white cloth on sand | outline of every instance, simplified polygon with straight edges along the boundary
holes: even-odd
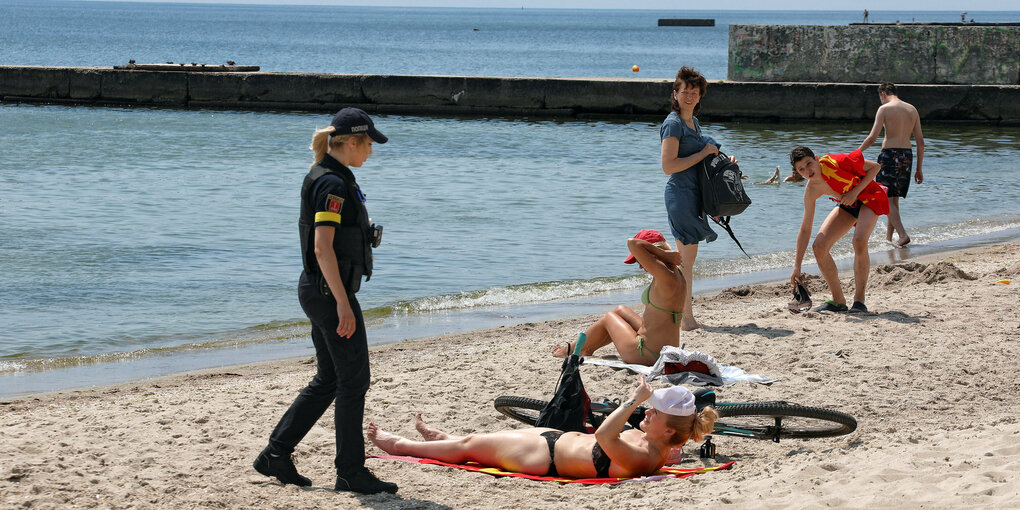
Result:
[[[581,363],[628,370],[645,375],[648,380],[662,378],[674,385],[687,384],[698,386],[730,386],[742,381],[767,385],[779,380],[761,374],[750,374],[738,367],[721,363],[710,355],[694,350],[687,350],[672,346],[664,346],[656,363],[652,366],[629,364],[619,359],[583,357]]]

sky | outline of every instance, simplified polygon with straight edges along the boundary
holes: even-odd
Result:
[[[529,0],[169,0],[174,2],[207,3],[342,5],[443,7],[556,8],[587,9],[617,9],[686,10],[845,10],[852,11],[868,9],[875,11],[889,10],[904,11],[916,10],[923,11],[983,11],[1020,10],[1020,2],[997,0],[899,0],[895,2],[869,0],[830,0],[823,2],[816,0],[717,0],[711,3],[676,0],[561,0],[551,1]],[[135,1],[168,1],[164,0],[130,0]]]

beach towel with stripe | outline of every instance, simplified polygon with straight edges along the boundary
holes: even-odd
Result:
[[[734,463],[733,461],[717,466],[685,469],[672,466],[667,466],[662,468],[654,474],[641,477],[619,478],[584,478],[580,479],[557,476],[540,476],[508,471],[499,468],[484,466],[478,463],[470,462],[463,464],[456,464],[430,459],[407,456],[389,455],[369,455],[368,458],[375,458],[413,463],[437,465],[483,473],[495,476],[503,476],[524,478],[540,481],[550,481],[564,483],[599,484],[618,484],[623,483],[656,481],[671,478],[685,478],[697,474],[730,469]]]

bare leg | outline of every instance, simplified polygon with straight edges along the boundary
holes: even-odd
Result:
[[[647,365],[653,364],[658,357],[659,350],[652,345],[641,349],[637,333],[629,322],[617,314],[607,314],[607,319],[605,325],[610,337],[622,360],[628,363]]]
[[[776,165],[776,169],[773,175],[769,179],[762,181],[753,183],[757,185],[762,184],[770,184],[777,183],[779,178],[780,172],[780,167]]]
[[[820,271],[829,287],[833,297],[833,302],[846,305],[846,300],[839,282],[838,270],[830,252],[832,247],[853,225],[856,220],[852,215],[836,206],[829,214],[824,221],[812,245],[813,253]]]
[[[388,433],[380,429],[374,423],[370,423],[367,431],[367,435],[371,442],[388,454],[397,454],[406,453],[400,447],[401,442],[411,442],[400,436]]]
[[[548,429],[527,429],[470,435],[455,439],[427,441],[414,441],[383,431],[375,423],[370,423],[366,434],[371,442],[384,451],[392,455],[406,455],[424,458],[429,458],[452,463],[461,463],[473,461],[486,465],[532,474],[543,474],[547,472],[550,459],[545,439],[539,435],[539,431]]]
[[[641,319],[639,315],[628,307],[621,305],[612,311],[608,312],[585,331],[586,339],[585,345],[581,349],[580,355],[585,356],[592,356],[597,349],[612,343],[607,326],[608,321],[623,320],[631,324],[636,318],[638,325],[633,328],[635,332],[641,326]],[[553,347],[553,355],[557,357],[565,357],[569,354],[567,345],[559,344]]]
[[[463,438],[456,440],[414,441],[384,431],[371,422],[368,428],[367,435],[371,442],[387,453],[393,455],[408,455],[425,458],[431,458],[456,463],[472,460],[467,451],[467,443]]]
[[[675,240],[681,254],[683,261],[681,272],[685,281],[685,285],[686,299],[684,299],[683,314],[680,325],[681,331],[690,331],[702,327],[700,323],[696,321],[693,315],[692,304],[693,300],[692,295],[693,269],[698,249],[698,242],[690,245],[681,244],[679,240]]]
[[[644,323],[642,316],[632,309],[626,306],[621,305],[614,309],[615,313],[631,325],[632,328],[636,331],[642,327]]]
[[[603,317],[598,323],[597,331],[586,332],[587,339],[585,345],[582,349],[582,355],[590,355],[600,348],[615,342],[612,336],[620,334],[619,330],[629,330],[633,335],[643,326],[643,320],[639,314],[627,306],[620,305]],[[624,323],[630,327],[623,327]]]
[[[608,332],[605,330],[604,323],[606,316],[610,315],[614,312],[608,312],[601,318],[586,329],[585,333],[586,339],[585,344],[582,348],[580,355],[585,356],[589,356],[593,354],[595,350],[609,343],[608,336]],[[552,352],[555,357],[564,358],[573,352],[575,344],[573,341],[568,344],[558,344],[553,346]]]
[[[439,430],[423,421],[421,413],[417,413],[415,427],[426,441],[430,441],[455,439],[461,439],[461,436],[454,436]]]
[[[870,271],[870,258],[868,242],[877,223],[878,217],[869,207],[862,207],[860,211],[852,241],[854,251],[855,301],[865,303],[865,291]]]
[[[887,235],[887,239],[891,241],[892,231],[895,231],[898,236],[897,245],[902,247],[909,243],[910,239],[905,230],[900,214],[900,210],[898,202],[900,197],[889,197],[889,204],[890,210],[888,216],[888,222],[890,231]]]
[[[568,344],[557,344],[553,346],[552,353],[554,357],[563,358],[567,356],[572,353],[574,344],[572,342]]]

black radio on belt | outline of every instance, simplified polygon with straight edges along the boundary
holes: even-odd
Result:
[[[382,236],[383,232],[383,226],[372,223],[371,226],[371,246],[376,249],[381,243]]]

